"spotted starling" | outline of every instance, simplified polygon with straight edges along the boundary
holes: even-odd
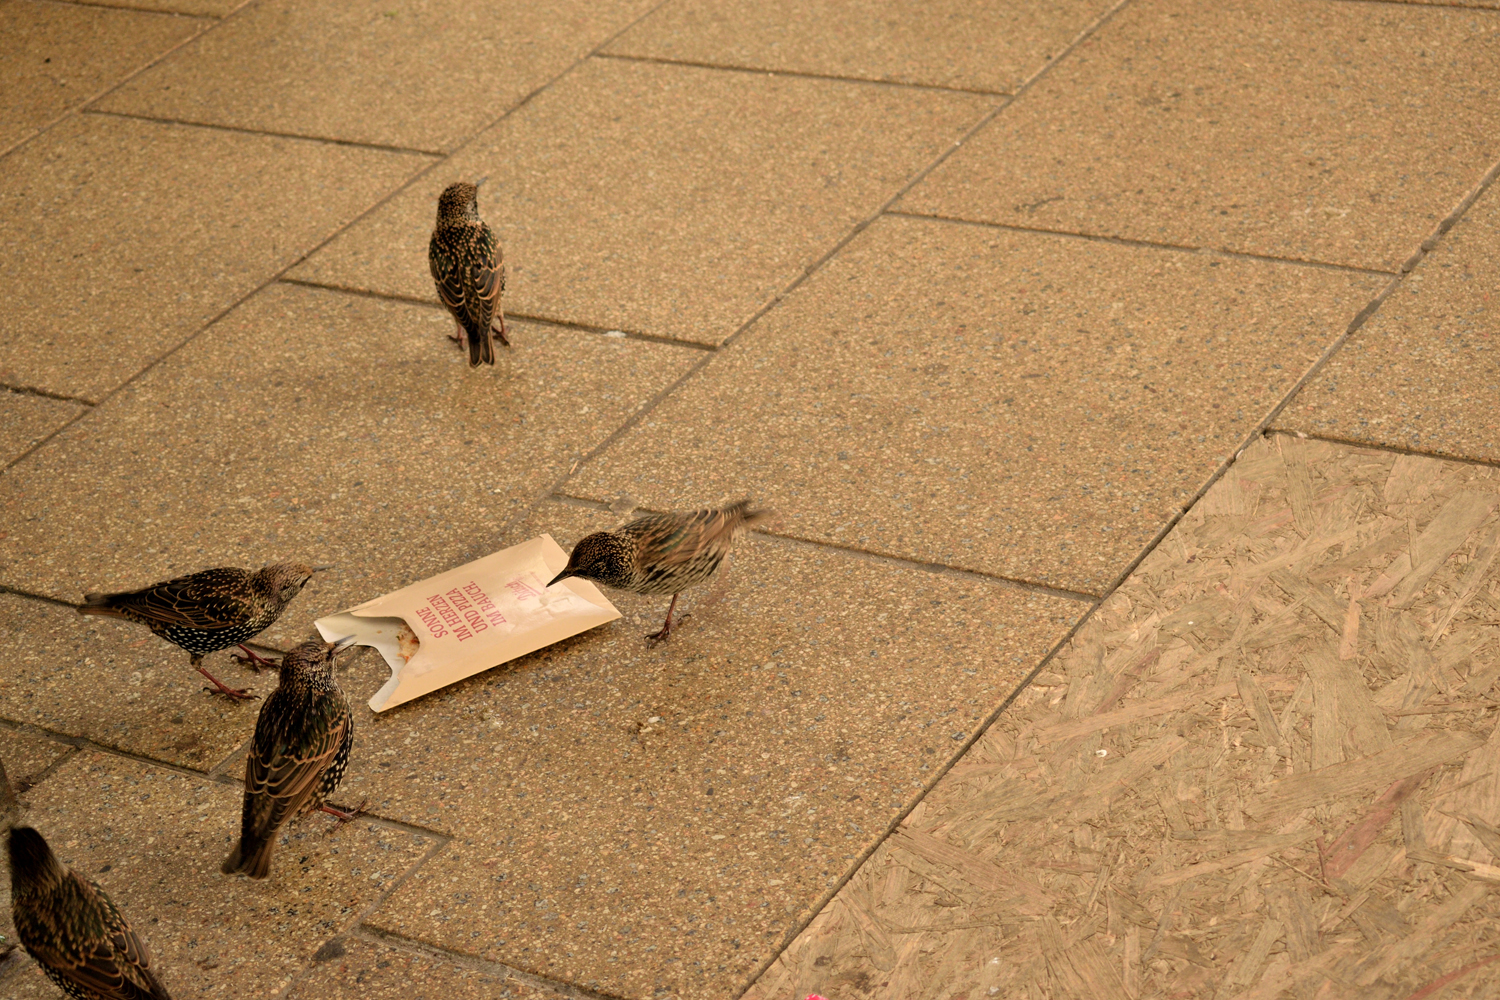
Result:
[[[12,885],[12,918],[20,941],[50,979],[69,996],[81,1000],[170,1000],[168,992],[152,975],[150,951],[99,885],[80,876],[56,857],[41,834],[27,825],[9,828],[8,845]]]
[[[303,643],[288,653],[281,664],[279,685],[262,706],[247,761],[240,841],[220,869],[226,874],[244,873],[254,879],[266,879],[279,828],[289,819],[321,809],[345,821],[354,816],[326,805],[324,800],[336,790],[346,770],[353,743],[353,719],[350,706],[334,675],[334,655],[352,641],[352,637],[331,643],[316,638]]]
[[[505,270],[502,251],[490,227],[478,216],[477,189],[482,180],[474,184],[459,182],[449,185],[440,196],[436,225],[429,244],[429,266],[439,297],[455,319],[460,332],[450,337],[462,345],[467,342],[470,367],[495,363],[492,333],[498,333],[501,344],[509,346],[502,302],[505,285]]]
[[[138,591],[112,594],[86,593],[85,602],[78,610],[82,614],[123,618],[146,625],[154,633],[190,653],[191,665],[216,686],[218,692],[239,699],[252,697],[248,689],[230,689],[200,665],[204,655],[237,646],[250,655],[251,663],[271,664],[240,645],[274,624],[288,603],[297,596],[315,571],[330,568],[276,563],[254,572],[236,568],[213,568],[157,584]]]
[[[575,576],[643,595],[673,595],[663,628],[647,636],[651,640],[665,640],[671,632],[673,611],[680,592],[713,576],[739,533],[770,516],[767,510],[751,510],[749,500],[741,500],[722,509],[646,515],[614,530],[594,533],[579,541],[570,555],[566,568],[547,585]]]

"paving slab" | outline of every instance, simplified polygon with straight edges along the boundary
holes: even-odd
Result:
[[[1500,968],[1481,966],[1500,908],[1493,886],[1500,847],[1489,833],[1500,820],[1500,780],[1493,767],[1500,740],[1492,700],[1500,666],[1490,652],[1500,588],[1491,569],[1500,535],[1500,495],[1493,469],[1275,435],[1255,443],[1094,615],[745,996],[747,1000],[782,1000],[815,992],[842,999],[1054,996],[1415,996],[1495,994]]]
[[[261,997],[278,994],[328,940],[344,932],[403,875],[438,845],[436,839],[358,820],[330,834],[332,819],[321,815],[302,819],[282,834],[270,879],[260,882],[221,875],[218,868],[238,831],[242,790],[112,755],[82,752],[30,794],[27,821],[43,833],[61,860],[100,883],[148,943],[163,982],[174,996]],[[30,962],[3,982],[7,995],[19,1000],[57,997],[58,991]]]
[[[315,957],[316,967],[299,979],[286,996],[287,1000],[506,1000],[520,998],[543,1000],[563,1000],[565,994],[539,986],[503,972],[483,971],[421,952],[351,937],[327,944]]]
[[[436,301],[425,258],[438,194],[452,180],[488,176],[480,197],[481,212],[502,242],[508,264],[507,309],[518,314],[712,344],[720,343],[984,114],[992,99],[968,95],[597,58],[579,68],[291,272],[311,282]]]
[[[920,213],[1395,271],[1500,156],[1500,18],[1490,12],[1405,4],[1262,0],[1207,4],[1184,0],[1152,0],[1127,6],[899,202],[901,208]]]
[[[206,27],[203,21],[167,15],[34,0],[12,0],[0,6],[0,79],[4,81],[0,103],[0,151],[6,150],[70,109],[77,107]]]
[[[1494,405],[1500,394],[1500,188],[1493,184],[1326,366],[1291,402],[1276,421],[1280,428],[1443,455],[1492,461],[1500,460],[1500,418]]]
[[[566,484],[567,493],[603,501],[625,493],[654,510],[692,506],[708,499],[748,495],[783,512],[782,532],[805,539],[1005,576],[1079,592],[1100,594],[1339,333],[1384,282],[1380,277],[1239,258],[1169,251],[895,216],[879,220],[798,290]]]
[[[1066,0],[1038,4],[1015,0],[991,0],[982,4],[948,0],[915,6],[894,0],[860,0],[856,2],[783,0],[712,2],[705,0],[670,0],[606,47],[608,53],[710,64],[897,82],[1011,94],[1112,5],[1104,0]]]
[[[96,401],[322,241],[431,160],[415,155],[87,114],[63,123],[9,157],[0,180],[0,241],[14,248],[0,281],[0,294],[9,305],[0,321],[0,382]]]
[[[84,411],[86,407],[73,402],[0,390],[0,467],[9,464],[46,437]]]
[[[434,151],[451,151],[652,7],[653,0],[570,0],[540,5],[519,0],[481,5],[452,0],[275,0],[251,7],[104,99],[101,108],[173,119]]]
[[[369,800],[373,813],[455,833],[458,838],[367,919],[374,929],[616,996],[731,997],[804,915],[1088,606],[979,579],[922,571],[850,554],[753,536],[745,539],[723,581],[685,599],[691,615],[665,644],[649,650],[643,636],[659,625],[666,601],[611,592],[623,619],[359,724],[361,736],[341,797]],[[517,539],[548,529],[565,546],[620,519],[607,513],[554,502],[541,504]],[[377,656],[357,660],[341,681],[352,697],[367,699],[389,673]]]
[[[17,588],[76,603],[86,591],[123,590],[215,565],[255,567],[280,560],[330,565],[261,639],[283,649],[311,635],[311,621],[500,548],[500,530],[638,409],[702,358],[699,352],[669,345],[521,323],[512,324],[513,350],[502,350],[496,366],[473,369],[451,341],[452,319],[441,309],[278,283],[257,295],[183,350],[44,446],[0,479],[0,505],[7,537],[0,539],[0,577]],[[174,664],[178,652],[136,629],[143,653]]]
[[[222,762],[252,734],[260,702],[231,704],[228,699],[207,694],[203,677],[189,667],[189,655],[152,635],[139,625],[93,617],[84,619],[69,607],[12,594],[0,594],[0,718],[69,736],[84,737],[102,745],[200,771],[208,771]],[[229,685],[267,691],[275,688],[275,675],[254,675],[222,655],[209,658],[206,666]]]

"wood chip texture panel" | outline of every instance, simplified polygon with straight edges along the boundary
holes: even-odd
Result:
[[[1500,598],[1500,482],[1491,468],[1275,435],[1254,443],[829,903],[746,995],[750,1000],[908,998],[1314,1000],[1500,996]]]

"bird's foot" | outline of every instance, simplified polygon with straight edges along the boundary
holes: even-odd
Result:
[[[243,651],[243,655],[239,653],[231,653],[231,657],[237,662],[247,666],[255,672],[259,673],[264,668],[280,669],[280,663],[260,656],[241,643],[237,648]]]
[[[678,616],[675,622],[669,620],[659,631],[645,635],[649,645],[654,646],[665,641],[676,627],[692,615],[684,614]]]
[[[491,326],[497,334],[502,345],[510,348],[511,344],[507,335],[508,332],[506,324],[503,317],[499,321],[498,327]]]
[[[466,337],[462,334],[449,334],[447,338],[454,342],[457,346],[464,347],[466,343]]]
[[[204,690],[212,694],[223,694],[235,700],[248,700],[257,698],[260,696],[252,694],[250,688],[240,689],[234,689],[227,686],[201,666],[194,667],[216,687],[212,688],[205,687]]]
[[[351,811],[345,811],[324,803],[319,806],[320,811],[327,813],[335,817],[336,825],[330,829],[329,833],[339,829],[345,824],[354,820],[365,813],[368,802],[367,798],[361,801],[360,805]]]

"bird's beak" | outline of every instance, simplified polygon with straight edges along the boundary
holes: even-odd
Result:
[[[340,652],[355,642],[357,636],[351,635],[337,640],[332,644],[334,653]]]
[[[478,179],[474,182],[474,186],[477,188],[483,185],[487,181],[488,177],[487,175]]]
[[[546,586],[548,588],[565,579],[573,575],[572,571],[570,569],[566,569],[552,579]]]
[[[320,565],[311,567],[311,571],[314,572],[326,571],[335,568],[333,564],[328,564],[324,565]]]

